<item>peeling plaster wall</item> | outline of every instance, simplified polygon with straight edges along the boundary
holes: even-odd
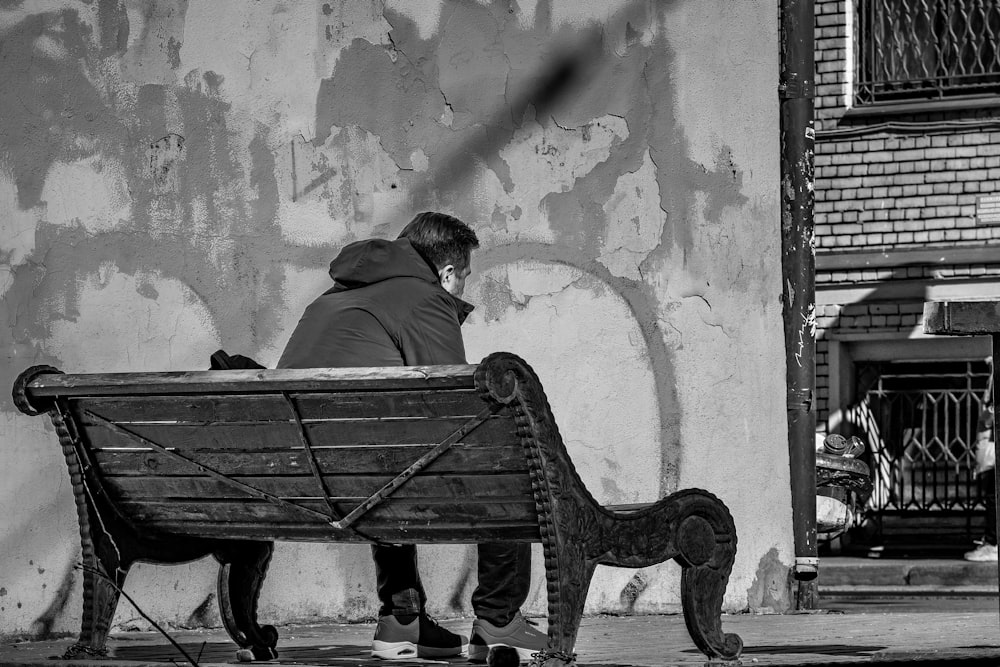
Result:
[[[202,369],[219,346],[273,364],[304,306],[327,286],[326,263],[345,243],[370,236],[393,237],[416,210],[444,209],[474,224],[483,240],[466,295],[479,306],[465,328],[470,361],[501,348],[521,354],[538,369],[581,476],[602,502],[646,502],[680,487],[710,488],[731,507],[739,530],[739,555],[726,598],[728,610],[788,608],[787,570],[793,561],[785,422],[778,219],[777,10],[775,1],[356,0],[322,1],[163,0],[14,2],[0,8],[0,288],[0,384],[9,387],[22,369],[43,362],[74,372]],[[79,543],[69,482],[51,425],[19,414],[7,398],[0,401],[0,501],[9,518],[0,526],[0,635],[76,632],[80,616]],[[364,546],[281,544],[261,599],[261,617],[272,621],[373,616],[373,569]],[[217,624],[212,561],[172,567],[141,565],[129,576],[128,590],[153,617],[173,625]],[[588,611],[677,611],[679,569],[670,563],[641,571],[599,569],[588,602]],[[466,613],[475,570],[470,547],[424,548],[423,566],[433,614]],[[544,589],[538,557],[527,612],[544,612]],[[115,620],[120,628],[144,623],[124,601]]]

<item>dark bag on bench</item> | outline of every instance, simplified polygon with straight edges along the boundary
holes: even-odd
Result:
[[[231,355],[220,349],[211,355],[210,362],[210,370],[243,369],[264,369],[265,367],[254,360],[248,357],[239,354]]]

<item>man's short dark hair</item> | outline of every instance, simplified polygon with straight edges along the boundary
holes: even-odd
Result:
[[[399,234],[398,238],[407,238],[420,255],[438,270],[451,263],[459,270],[468,266],[472,249],[479,248],[479,241],[474,231],[466,224],[457,218],[443,213],[433,212],[423,212],[416,215]]]

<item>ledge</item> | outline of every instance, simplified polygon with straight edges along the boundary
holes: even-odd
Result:
[[[901,303],[922,303],[930,301],[986,300],[1000,297],[1000,278],[986,276],[969,278],[942,280],[928,279],[900,280],[860,283],[828,283],[816,284],[816,305],[842,304],[863,302],[878,302],[893,301]]]
[[[829,271],[874,268],[885,268],[922,265],[1000,264],[1000,253],[995,246],[983,244],[975,246],[957,246],[933,248],[898,249],[879,251],[817,251],[815,265],[816,271]]]
[[[872,117],[879,118],[891,116],[963,110],[975,111],[979,109],[1000,107],[1000,96],[994,95],[984,95],[972,97],[960,97],[944,99],[878,103],[852,107],[848,109],[842,117],[851,119]]]
[[[993,300],[928,302],[924,304],[923,319],[925,333],[935,335],[963,335],[1000,334],[1000,299]]]
[[[869,594],[876,590],[904,590],[912,594],[922,591],[928,593],[948,591],[978,589],[987,594],[997,596],[998,567],[996,563],[979,563],[960,560],[914,559],[883,559],[839,557],[827,557],[820,560],[820,586],[828,592],[836,591],[841,594]]]

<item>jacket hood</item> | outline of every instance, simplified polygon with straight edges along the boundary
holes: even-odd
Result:
[[[436,272],[415,250],[407,239],[398,239],[394,241],[379,239],[368,239],[349,244],[331,261],[329,273],[335,284],[332,291],[338,292],[357,288],[398,277],[413,277],[426,282],[437,283],[438,279]]]
[[[371,239],[354,242],[346,246],[330,263],[329,273],[335,284],[326,294],[335,293],[360,288],[394,278],[409,277],[440,286],[437,272],[413,247],[407,238],[393,240]],[[449,294],[456,302],[462,322],[473,309],[472,306],[461,299]]]

